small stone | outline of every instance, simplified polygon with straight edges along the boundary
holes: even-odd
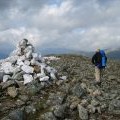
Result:
[[[91,105],[95,106],[95,107],[99,105],[99,102],[94,99],[91,101]]]
[[[115,80],[116,78],[117,77],[113,75],[109,75],[108,79],[111,80]]]
[[[101,114],[101,109],[102,108],[98,107],[96,109],[99,114]]]
[[[33,79],[32,75],[26,74],[23,75],[24,80],[24,84],[31,83],[29,82],[33,81]]]
[[[36,110],[37,109],[33,106],[35,105],[28,105],[30,106],[26,106],[25,109],[26,114],[31,116],[31,115],[35,114]]]
[[[55,116],[54,116],[52,112],[46,112],[48,113],[44,113],[44,114],[40,116],[39,120],[57,120]]]
[[[30,65],[30,61],[26,60],[24,61],[25,65],[29,65],[28,66]]]
[[[63,80],[60,80],[56,81],[56,83],[59,87],[64,81]]]
[[[41,70],[40,66],[35,65],[34,68],[34,72],[36,73],[40,73],[41,71]]]
[[[93,97],[93,90],[88,88],[87,90],[91,97],[92,95]]]
[[[45,81],[47,81],[49,80],[49,76],[47,76],[40,78],[41,83],[42,82]]]
[[[23,80],[23,76],[24,72],[22,71],[20,72],[19,72],[13,75],[12,78],[15,80],[20,80],[18,81]]]
[[[64,118],[64,116],[67,105],[65,104],[66,105],[62,105],[58,106],[58,105],[54,107],[55,111],[54,109],[54,114],[55,116],[60,118]]]
[[[13,111],[7,116],[11,119],[9,120],[25,120],[26,117],[25,116],[23,111],[19,109]]]
[[[15,87],[14,86],[12,87],[8,87],[7,92],[10,97],[15,98],[18,94],[18,93]]]
[[[5,82],[9,80],[10,76],[8,75],[4,75],[3,78],[3,82]]]
[[[81,83],[81,87],[84,89],[88,88],[86,87],[88,86],[84,83]]]
[[[83,106],[87,106],[88,105],[88,101],[85,99],[84,98],[81,102],[82,107]]]
[[[64,76],[60,77],[60,79],[65,80],[67,79],[67,76]]]
[[[88,105],[88,109],[90,113],[95,113],[96,108],[93,106],[92,105]]]
[[[16,105],[19,106],[25,105],[25,101],[24,103],[23,101],[18,99],[16,102]]]
[[[107,106],[108,105],[104,104],[102,105],[101,106],[101,111],[105,111],[107,107]]]
[[[102,93],[98,90],[96,90],[93,92],[93,96],[100,96],[101,94]]]
[[[27,65],[23,65],[21,68],[24,72],[30,74],[28,73],[33,73],[34,69],[33,67]]]
[[[56,80],[57,79],[54,72],[52,72],[51,71],[50,76],[52,80]]]
[[[69,83],[65,83],[61,85],[63,86],[60,87],[60,89],[62,92],[67,94],[68,93],[69,93],[71,86]]]
[[[108,108],[109,112],[111,112],[113,114],[120,114],[120,100],[117,100],[115,99],[111,101],[109,105],[109,110]]]
[[[53,104],[54,105],[58,105],[62,104],[63,101],[65,97],[65,94],[61,93],[62,92],[58,92],[56,93],[51,93],[48,99],[47,104],[51,104],[49,105]]]
[[[19,99],[20,99],[25,102],[27,102],[29,99],[28,95],[19,95]]]
[[[79,83],[77,83],[72,89],[72,91],[73,95],[79,97],[79,98],[85,95],[86,94],[86,90],[81,87]]]
[[[79,104],[78,107],[79,115],[80,119],[84,120],[88,120],[88,111],[83,107]]]
[[[77,107],[79,103],[79,101],[77,101],[73,102],[70,106],[70,110],[71,108],[72,110],[77,108]]]

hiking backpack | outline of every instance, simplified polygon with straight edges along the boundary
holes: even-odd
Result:
[[[106,67],[106,61],[107,63],[106,59],[106,56],[104,50],[100,50],[101,58],[101,67],[104,68]]]

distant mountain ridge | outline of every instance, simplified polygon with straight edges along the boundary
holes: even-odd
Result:
[[[37,52],[38,52],[42,54],[42,56],[46,55],[55,54],[70,54],[81,55],[89,57],[93,57],[91,56],[95,53],[93,52],[87,52],[75,50],[60,48],[51,48],[39,49],[38,47]],[[111,59],[120,59],[120,49],[112,51],[107,50],[107,51],[106,54],[107,52],[107,57]],[[9,56],[10,52],[9,54],[9,51],[1,51],[0,54],[0,59],[3,59]]]
[[[120,59],[120,49],[112,51],[108,53],[107,54],[108,58],[116,59]]]
[[[54,54],[74,54],[81,55],[89,57],[92,57],[94,53],[95,52],[87,52],[75,50],[66,49],[58,48],[53,49],[55,48],[47,48],[49,49],[44,49],[38,50],[43,54],[41,55]],[[120,49],[116,50],[112,50],[114,51],[106,50],[107,57],[111,59],[120,59]]]

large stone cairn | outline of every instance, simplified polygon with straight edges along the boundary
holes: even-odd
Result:
[[[32,44],[29,43],[27,39],[24,39],[20,41],[16,48],[16,50],[11,53],[10,57],[9,57],[1,62],[0,71],[1,82],[6,82],[12,80],[16,80],[22,82],[24,83],[22,84],[27,84],[35,80],[39,80],[40,82],[44,82],[52,80],[56,80],[58,78],[56,77],[57,71],[52,67],[48,66],[45,62],[44,58],[40,55],[36,53],[34,48]]]

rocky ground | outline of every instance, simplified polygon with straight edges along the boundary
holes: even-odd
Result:
[[[90,59],[85,57],[72,55],[60,55],[58,61],[51,61],[48,65],[52,66],[58,70],[58,76],[67,76],[67,80],[54,80],[45,84],[42,84],[38,81],[34,81],[26,85],[19,83],[13,82],[11,81],[0,85],[0,119],[3,120],[120,120],[120,61],[109,60],[107,68],[104,73],[101,86],[93,85],[94,77],[94,67],[91,63]]]

